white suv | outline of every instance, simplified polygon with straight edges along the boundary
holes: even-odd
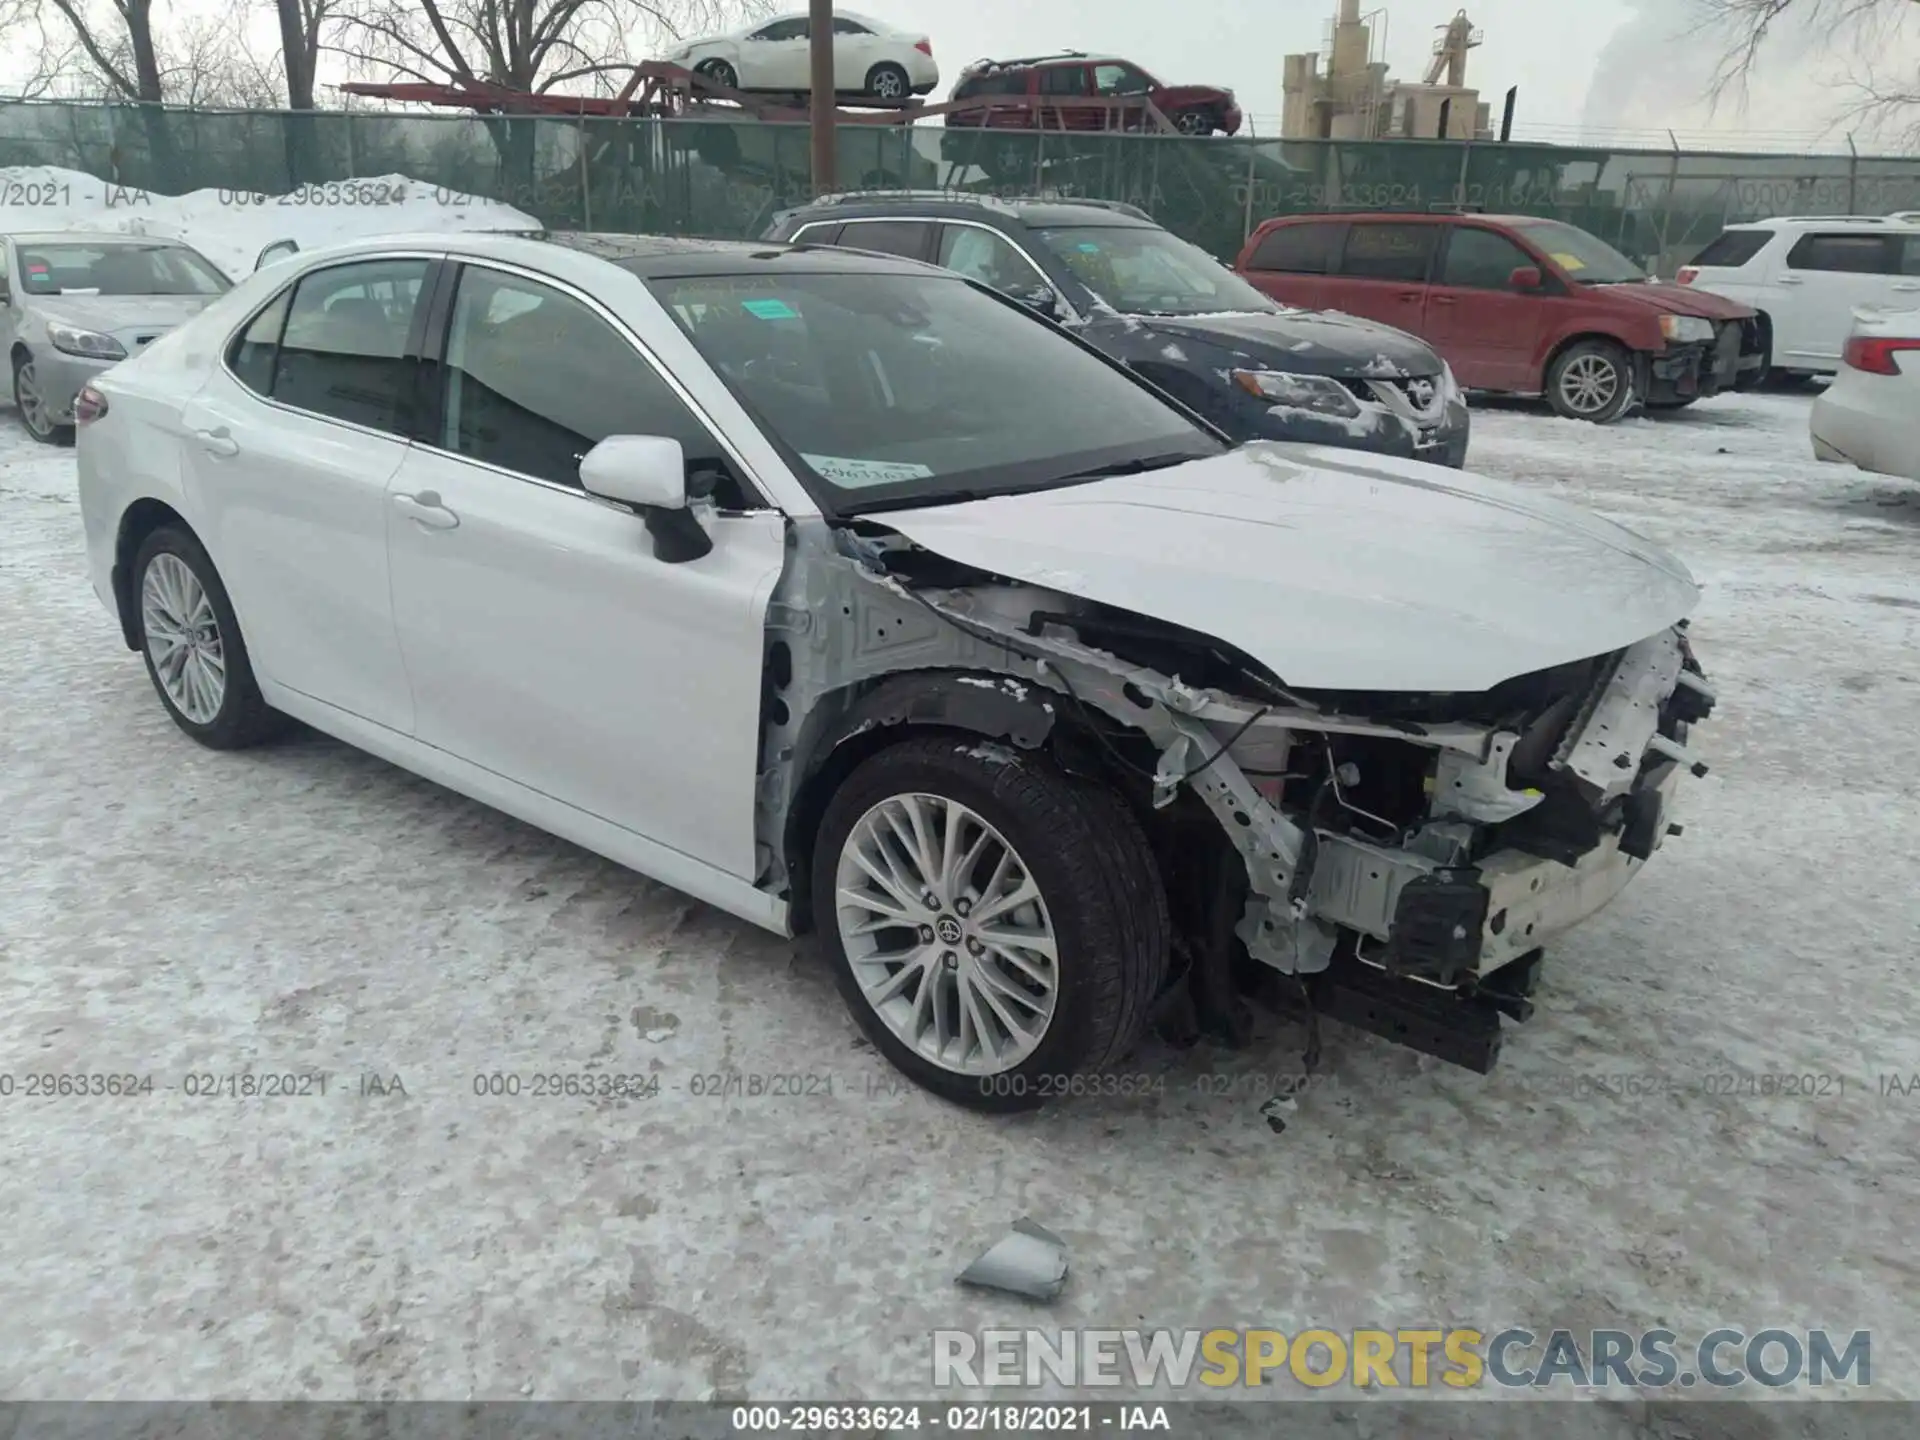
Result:
[[[1678,281],[1757,308],[1771,324],[1771,367],[1795,375],[1835,373],[1857,308],[1910,309],[1920,305],[1920,212],[1883,217],[1785,217],[1730,226],[1677,274]]]

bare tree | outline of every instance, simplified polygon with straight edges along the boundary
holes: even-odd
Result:
[[[1909,137],[1920,137],[1920,77],[1909,65],[1904,75],[1886,76],[1880,57],[1898,53],[1905,24],[1920,21],[1920,0],[1695,0],[1708,25],[1729,38],[1717,69],[1711,93],[1716,104],[1728,95],[1744,98],[1745,88],[1770,40],[1789,22],[1858,57],[1845,88],[1852,97],[1842,116],[1871,129],[1904,128]]]
[[[585,80],[602,92],[613,87],[608,77],[633,65],[635,40],[646,46],[725,26],[743,16],[765,13],[769,0],[371,0],[363,7],[340,12],[324,47],[343,56],[357,73],[439,83],[492,85],[519,91],[547,92]]]

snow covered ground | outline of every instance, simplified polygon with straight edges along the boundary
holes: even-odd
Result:
[[[105,181],[84,172],[43,167],[0,167],[0,233],[71,229],[147,235],[182,241],[200,251],[236,280],[251,272],[263,246],[280,239],[293,239],[301,249],[384,233],[542,229],[538,221],[507,205],[462,194],[397,175],[320,185],[278,196],[208,189],[175,198]]]
[[[1752,395],[1600,432],[1515,405],[1478,414],[1475,467],[1590,503],[1677,548],[1708,586],[1696,641],[1724,703],[1699,738],[1715,769],[1691,789],[1685,829],[1622,899],[1553,954],[1537,1019],[1512,1034],[1499,1072],[1482,1079],[1329,1026],[1326,1075],[1277,1134],[1262,1120],[1263,1074],[1291,1074],[1302,1036],[1280,1023],[1252,1053],[1148,1051],[1135,1062],[1161,1094],[1075,1102],[1015,1121],[971,1117],[904,1088],[863,1043],[812,955],[317,735],[242,756],[199,751],[171,726],[84,579],[71,454],[35,448],[0,411],[0,830],[0,1069],[17,1087],[0,1102],[0,1396],[33,1397],[868,1397],[927,1393],[931,1328],[1041,1325],[1621,1327],[1871,1329],[1875,1395],[1920,1398],[1912,1227],[1920,1098],[1886,1093],[1883,1077],[1918,1073],[1915,735],[1920,735],[1920,492],[1809,459],[1804,397]],[[1020,1214],[1067,1238],[1069,1288],[1047,1309],[954,1288],[952,1276]],[[623,1101],[476,1095],[475,1078],[506,1072],[658,1076],[657,1098]],[[332,1073],[325,1095],[188,1098],[186,1075]],[[23,1098],[29,1072],[153,1075],[155,1091],[135,1098]],[[799,1098],[703,1094],[718,1072],[809,1077]],[[1808,1097],[1757,1093],[1776,1075],[1807,1076]]]

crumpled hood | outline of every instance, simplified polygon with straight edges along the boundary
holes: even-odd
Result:
[[[1438,376],[1443,365],[1438,355],[1423,341],[1398,329],[1334,312],[1301,310],[1272,313],[1237,312],[1193,317],[1138,315],[1137,323],[1177,344],[1191,341],[1209,344],[1227,352],[1235,365],[1331,376],[1394,379]]]
[[[1047,492],[892,512],[873,517],[930,551],[969,566],[1155,618],[1215,637],[1266,664],[1285,685],[1305,689],[1478,693],[1517,676],[1626,647],[1676,624],[1694,608],[1700,591],[1684,565],[1660,547],[1596,515],[1512,485],[1438,467],[1322,447],[1254,443],[1220,456],[1134,477],[1120,477]]]
[[[1663,282],[1605,286],[1604,293],[1620,296],[1643,305],[1649,310],[1721,321],[1747,319],[1757,314],[1751,307],[1693,287]]]
[[[48,295],[26,297],[31,307],[48,318],[77,327],[107,333],[134,330],[162,332],[186,321],[207,307],[218,296],[118,296]]]

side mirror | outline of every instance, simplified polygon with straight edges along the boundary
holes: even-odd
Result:
[[[1538,291],[1544,287],[1544,279],[1542,271],[1537,266],[1522,266],[1514,269],[1509,276],[1509,285],[1513,290],[1525,292]]]
[[[653,540],[655,557],[667,563],[680,563],[701,558],[712,550],[712,540],[689,507],[684,451],[678,440],[656,436],[614,435],[599,441],[581,460],[578,472],[588,495],[642,512]]]
[[[1057,321],[1062,314],[1058,295],[1050,288],[1039,288],[1013,297],[1022,305],[1044,318]]]
[[[298,244],[290,239],[282,239],[270,243],[259,252],[254,267],[256,271],[270,264],[290,256],[298,252]]]

